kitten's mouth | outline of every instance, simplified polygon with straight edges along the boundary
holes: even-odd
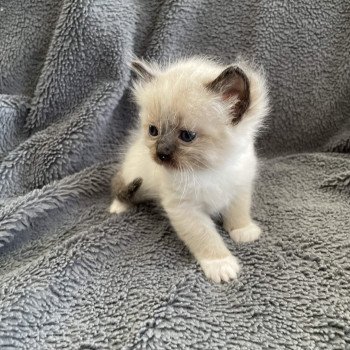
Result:
[[[156,154],[154,157],[153,155],[153,160],[158,164],[164,167],[171,169],[177,169],[178,167],[178,165],[176,161],[172,158],[164,160],[160,160]]]

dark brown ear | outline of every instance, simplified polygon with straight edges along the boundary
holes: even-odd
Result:
[[[234,106],[232,110],[233,123],[238,123],[241,119],[248,108],[250,103],[250,94],[249,81],[246,75],[243,70],[237,67],[230,66],[223,71],[215,80],[207,84],[207,89],[208,88],[216,93],[221,94],[223,99],[227,100],[235,98],[238,98],[238,102]]]
[[[148,64],[140,60],[135,60],[131,62],[131,66],[132,70],[136,73],[138,77],[145,81],[149,81],[153,79],[154,77],[154,73],[151,68],[151,67],[147,65]]]

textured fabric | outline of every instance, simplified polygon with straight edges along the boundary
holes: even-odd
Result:
[[[9,0],[0,4],[0,349],[292,349],[350,349],[350,156],[350,6],[347,0],[315,2],[237,1],[123,1],[113,0],[39,1]],[[108,214],[109,182],[127,133],[137,115],[128,90],[131,79],[128,63],[132,54],[161,61],[197,54],[219,57],[227,64],[240,54],[254,59],[265,67],[269,81],[272,110],[265,129],[258,140],[258,149],[263,159],[256,188],[253,212],[264,231],[260,241],[236,246],[220,228],[229,248],[241,261],[243,267],[239,281],[218,286],[207,281],[192,257],[177,237],[160,208],[148,203],[120,216]]]

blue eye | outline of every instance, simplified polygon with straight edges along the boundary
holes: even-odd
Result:
[[[158,135],[158,131],[157,127],[156,127],[153,125],[149,125],[149,134],[154,137]]]
[[[179,137],[182,141],[186,142],[190,142],[194,140],[196,137],[196,133],[191,131],[186,130],[182,130],[180,133]]]

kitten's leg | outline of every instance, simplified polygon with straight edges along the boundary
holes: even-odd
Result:
[[[254,223],[251,217],[251,198],[252,194],[250,189],[242,192],[233,200],[229,206],[223,213],[224,224],[224,228],[228,231],[231,237],[234,241],[238,243],[242,242],[251,242],[257,240],[261,233],[261,229]]]
[[[124,180],[122,177],[120,171],[112,178],[112,194],[114,198],[112,203],[109,208],[110,213],[115,213],[119,214],[125,211],[129,208],[131,204],[135,202],[136,198],[136,194],[139,190],[142,183],[142,178],[137,178],[128,184],[125,184]]]
[[[225,245],[221,237],[217,231],[213,222],[208,216],[197,209],[189,207],[183,207],[178,205],[174,206],[164,206],[173,226],[179,237],[186,245],[195,257],[201,266],[206,276],[210,279],[218,283],[222,281],[228,282],[231,279],[236,279],[240,268],[237,260],[230,252]]]

